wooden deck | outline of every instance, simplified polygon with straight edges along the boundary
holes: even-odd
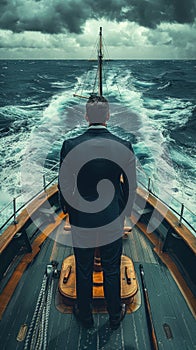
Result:
[[[47,350],[64,350],[87,349],[92,350],[96,349],[109,350],[115,349],[136,350],[151,350],[151,347],[146,318],[139,266],[143,265],[152,313],[153,321],[159,349],[167,350],[191,350],[196,349],[195,327],[195,320],[170,272],[153,250],[153,246],[142,232],[136,226],[123,242],[123,254],[130,256],[133,260],[140,292],[141,304],[136,310],[126,315],[119,329],[115,331],[110,331],[107,312],[94,312],[95,327],[91,330],[86,330],[81,327],[72,313],[65,313],[60,305],[58,287],[58,278],[52,278],[52,294],[49,309],[47,329]],[[64,245],[48,237],[42,243],[42,247],[20,277],[20,282],[15,288],[13,296],[6,309],[0,322],[0,339],[1,349],[10,350],[29,349],[28,336],[32,323],[43,282],[47,264],[52,260],[57,260],[60,268],[65,258],[72,254],[72,248]],[[24,339],[18,335],[22,326],[24,331]],[[25,329],[27,332],[25,337]]]

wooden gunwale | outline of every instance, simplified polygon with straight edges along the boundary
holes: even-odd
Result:
[[[57,184],[55,184],[49,188],[44,192],[40,194],[18,215],[17,220],[17,224],[12,224],[4,231],[2,235],[0,235],[0,255],[3,251],[8,245],[16,234],[17,233],[21,230],[30,218],[33,213],[38,209],[48,200],[58,191]]]
[[[154,246],[154,250],[164,264],[165,264],[172,275],[179,288],[185,299],[194,317],[196,318],[196,299],[175,263],[172,259],[167,252],[162,252],[163,244],[164,242],[153,232],[148,232],[145,224],[137,221],[137,220],[133,215],[131,218],[133,223],[135,223],[138,227],[145,235]],[[137,194],[144,199],[150,205],[158,211],[174,230],[184,241],[193,252],[196,253],[196,237],[189,231],[185,225],[180,226],[175,216],[166,206],[150,193],[144,189],[138,188],[137,190]]]
[[[28,220],[33,213],[40,207],[50,198],[58,192],[57,183],[48,189],[44,192],[43,192],[30,203],[21,213],[17,218],[18,223],[9,226],[3,233],[0,237],[0,255],[2,252],[13,238],[15,234],[21,230],[21,229]],[[176,232],[187,244],[191,248],[194,253],[196,253],[196,238],[188,229],[184,224],[179,225],[175,215],[160,201],[149,192],[145,190],[138,186],[137,190],[137,194],[141,197],[146,200],[146,202],[158,211],[169,224]]]
[[[163,204],[160,200],[155,197],[149,192],[141,188],[137,188],[137,194],[144,199],[150,205],[164,217],[162,218],[168,222],[168,223],[174,230],[186,243],[192,251],[196,254],[196,238],[188,229],[184,224],[181,224],[181,226],[179,226],[179,222],[176,217],[167,206]]]

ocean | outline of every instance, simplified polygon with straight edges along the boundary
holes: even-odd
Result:
[[[143,182],[147,185],[150,177],[150,187],[165,201],[173,204],[176,209],[180,210],[182,202],[188,210],[184,212],[193,225],[193,216],[191,212],[195,212],[195,147],[196,125],[196,60],[107,60],[104,65],[103,79],[107,83],[103,84],[103,93],[110,103],[111,115],[108,125],[110,131],[124,138],[131,140],[137,160],[139,172]],[[72,96],[74,93],[86,97],[93,91],[93,87],[96,80],[96,61],[81,60],[0,60],[0,132],[1,136],[0,145],[0,199],[1,225],[12,212],[12,198],[17,196],[17,205],[21,205],[25,201],[35,192],[43,188],[43,173],[49,182],[55,176],[58,169],[59,154],[62,143],[65,138],[76,136],[85,130],[87,125],[84,117],[85,113],[85,99]],[[1,211],[6,206],[6,210]]]

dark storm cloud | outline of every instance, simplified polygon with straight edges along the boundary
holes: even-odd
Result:
[[[0,9],[0,29],[9,29],[15,32],[19,32],[27,30],[34,31],[39,31],[47,33],[59,33],[67,30],[72,33],[81,33],[86,20],[94,18],[97,19],[103,17],[110,20],[115,20],[118,22],[125,20],[132,21],[149,28],[154,28],[162,22],[193,23],[196,15],[196,4],[195,0],[110,0],[101,0],[97,1],[87,0],[55,0],[51,1],[45,0],[1,0]]]
[[[127,1],[128,7],[127,5],[127,10],[125,14],[125,19],[128,19],[130,21],[134,21],[141,25],[145,27],[154,28],[162,22],[192,23],[193,23],[196,15],[196,5],[195,0],[136,0]]]
[[[174,18],[177,22],[182,23],[191,23],[194,21],[196,14],[196,4],[195,0],[173,0],[174,8]]]

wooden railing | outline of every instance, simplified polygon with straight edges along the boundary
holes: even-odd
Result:
[[[17,196],[16,196],[0,210],[0,215],[6,212],[5,211],[10,213],[0,224],[0,235],[8,225],[17,223],[17,216],[21,211],[25,207],[36,197],[41,193],[47,189],[53,183],[57,182],[59,165],[58,163],[55,163],[52,168],[43,174],[43,187],[40,191],[36,193],[23,203],[17,206],[17,201],[19,197],[21,197],[23,193],[21,193]],[[194,235],[196,235],[196,231],[194,227],[196,220],[196,215],[182,203],[172,196],[173,195],[167,194],[170,196],[171,200],[174,204],[172,206],[168,203],[167,203],[158,195],[156,193],[152,179],[148,177],[144,173],[142,169],[137,169],[137,171],[140,175],[144,175],[142,180],[138,180],[138,185],[145,189],[168,207],[177,217],[179,226],[183,223],[189,228]],[[51,178],[51,172],[55,172],[55,175]],[[48,182],[46,177],[50,175],[50,179]],[[166,193],[165,189],[163,193]]]

